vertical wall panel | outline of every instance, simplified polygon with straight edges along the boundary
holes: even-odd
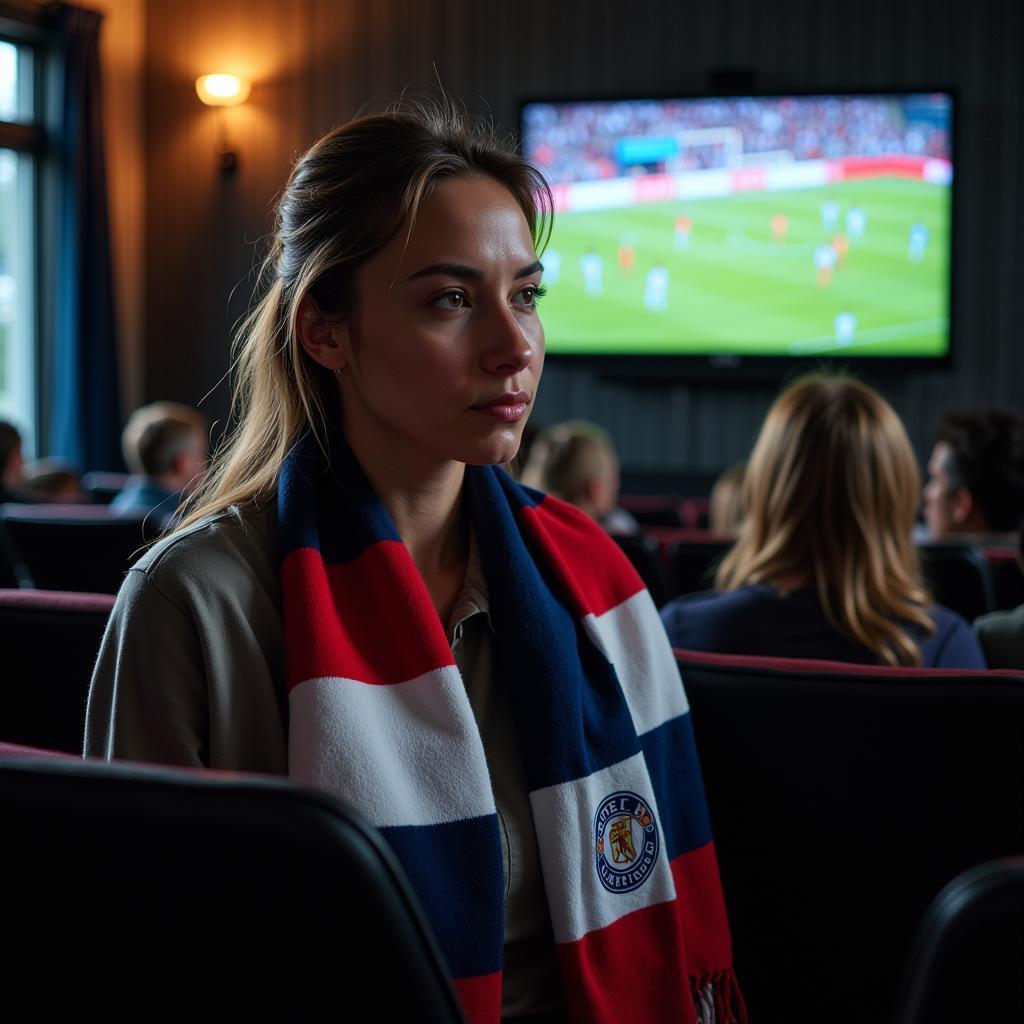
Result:
[[[227,371],[231,326],[248,301],[255,241],[269,231],[269,206],[301,149],[368,101],[431,87],[437,73],[451,96],[513,128],[520,98],[532,95],[647,94],[700,91],[715,68],[747,68],[761,87],[777,89],[883,88],[949,84],[960,91],[962,120],[955,321],[961,347],[953,369],[872,370],[871,377],[898,406],[922,455],[936,407],[951,400],[992,400],[1021,404],[1024,385],[1023,209],[1021,201],[1024,98],[1022,17],[1020,0],[859,0],[706,0],[700,3],[672,0],[626,5],[619,0],[525,0],[514,5],[452,0],[179,0],[172,4],[152,1],[147,6],[147,110],[146,395],[195,402]],[[659,388],[603,379],[595,372],[551,363],[537,408],[541,421],[582,415],[605,421],[614,431],[627,468],[711,471],[744,455],[778,382],[739,386],[682,380]],[[251,65],[255,88],[247,107],[227,112],[240,155],[239,172],[227,180],[216,171],[214,120],[195,100],[192,79],[224,61]],[[207,404],[222,417],[228,401],[222,387]]]

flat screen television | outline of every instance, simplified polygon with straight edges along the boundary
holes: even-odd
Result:
[[[550,354],[585,356],[695,357],[713,365],[829,357],[944,361],[950,354],[954,98],[948,90],[899,93],[731,96],[637,100],[529,101],[520,107],[524,154],[546,175],[556,203],[554,230],[543,260],[548,293],[541,305]]]

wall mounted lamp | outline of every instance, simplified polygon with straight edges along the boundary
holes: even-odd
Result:
[[[248,98],[251,88],[250,82],[235,75],[223,73],[212,73],[198,77],[195,84],[197,95],[203,103],[214,108],[217,127],[219,163],[222,173],[229,174],[236,170],[238,161],[237,153],[228,142],[222,108],[240,105]]]

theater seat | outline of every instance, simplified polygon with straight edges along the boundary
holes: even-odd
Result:
[[[961,1024],[968,1021],[1024,1021],[1024,856],[985,863],[962,874],[947,885],[932,904],[919,929],[907,975],[903,1005],[896,1024]]]
[[[620,494],[618,500],[619,506],[630,513],[641,526],[678,528],[686,525],[683,520],[682,501],[677,495],[640,495]]]
[[[316,1020],[457,1022],[463,1020],[435,943],[396,860],[374,830],[338,802],[280,780],[114,764],[18,758],[0,761],[0,820],[4,820],[3,1004],[39,1019],[166,1020]]]
[[[928,583],[937,602],[959,613],[970,622],[975,618],[994,609],[996,605],[992,569],[983,549],[979,545],[946,543],[922,544],[919,549],[923,574]]]
[[[955,875],[983,861],[1024,851],[1024,673],[899,669],[820,662],[676,652],[690,703],[735,945],[736,968],[754,1021],[785,1021],[789,1024],[854,1024],[891,1019],[915,930],[931,901]]]
[[[735,540],[700,530],[681,530],[674,536],[662,531],[660,537],[664,548],[669,580],[669,597],[712,589],[714,574],[720,562],[733,544]]]
[[[626,555],[646,586],[656,606],[660,607],[665,601],[665,588],[663,579],[660,546],[655,539],[647,535],[641,534],[612,534],[613,538]]]
[[[71,506],[6,504],[0,507],[0,528],[4,529],[33,585],[42,589],[116,593],[127,570],[146,545],[159,537],[163,522],[153,515],[128,518],[116,515],[107,506],[75,505]],[[8,567],[8,586],[12,574]]]
[[[995,607],[999,610],[1011,610],[1024,603],[1024,574],[1021,570],[1018,550],[1012,547],[993,546],[984,548],[984,554],[991,568],[994,587]]]
[[[0,590],[0,648],[3,652],[3,671],[0,675],[0,740],[80,754],[83,748],[85,710],[91,673],[114,599],[113,595],[27,590]]]
[[[82,475],[82,488],[97,504],[108,505],[126,485],[130,479],[129,474],[99,471],[92,471]]]

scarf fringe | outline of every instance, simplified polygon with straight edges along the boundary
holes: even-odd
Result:
[[[728,969],[703,975],[697,978],[690,978],[690,987],[697,1017],[697,1024],[747,1024],[748,1020],[746,1006],[733,969]]]

